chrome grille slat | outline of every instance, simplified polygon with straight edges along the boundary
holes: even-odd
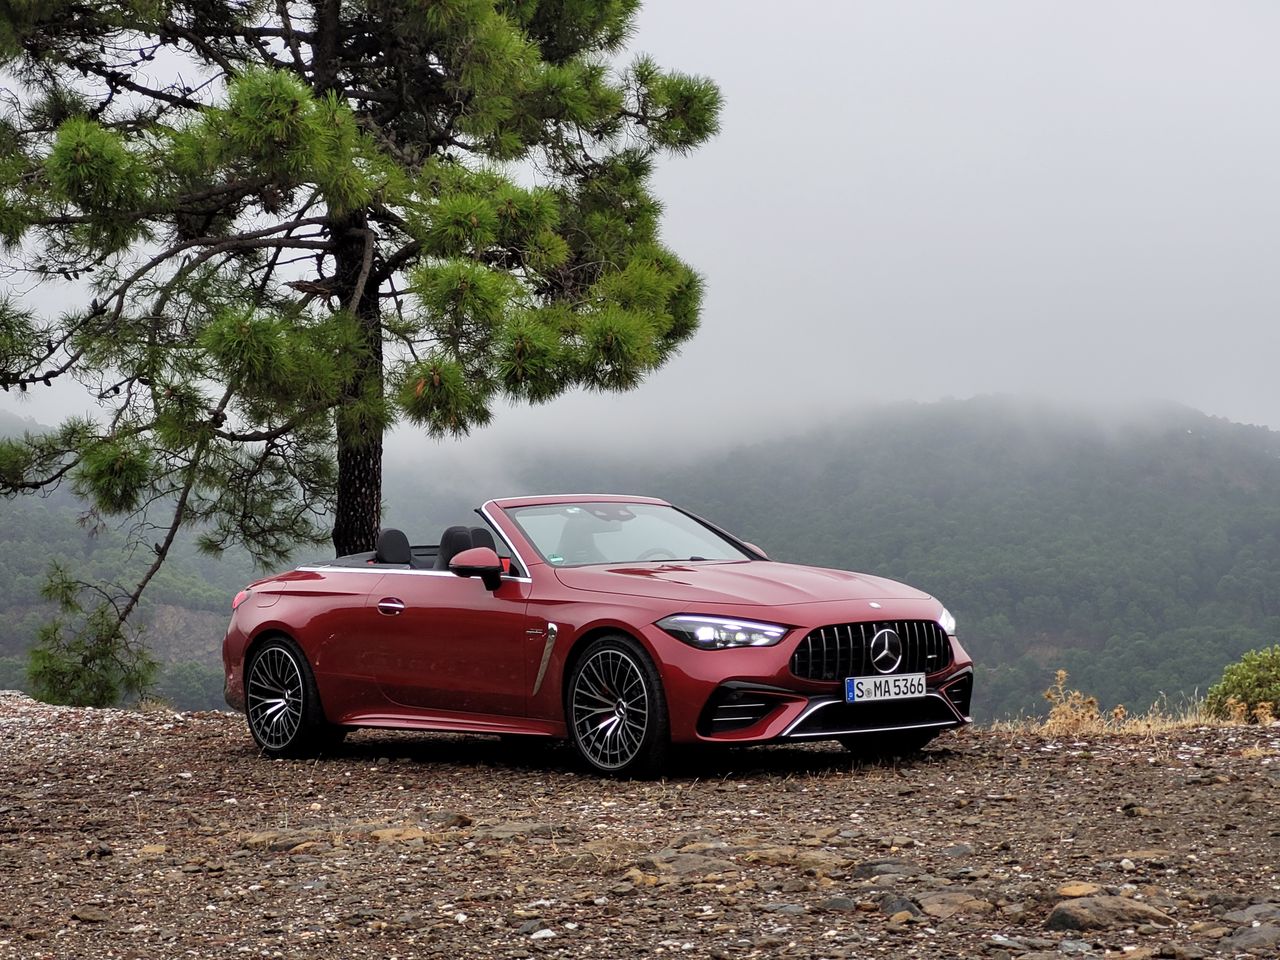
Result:
[[[902,662],[894,673],[934,673],[951,663],[951,648],[945,632],[937,622],[916,620],[872,621],[827,625],[813,630],[799,642],[791,657],[791,672],[802,679],[837,682],[849,676],[876,675],[870,659],[870,639],[885,626],[894,629],[902,642],[903,654]]]

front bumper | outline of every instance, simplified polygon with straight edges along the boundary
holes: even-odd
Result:
[[[791,656],[808,628],[799,628],[777,646],[728,650],[695,650],[655,629],[645,632],[662,670],[673,741],[752,745],[787,740],[813,740],[911,730],[943,730],[969,724],[974,675],[971,659],[955,637],[948,637],[951,653],[948,664],[926,674],[925,696],[851,704],[844,701],[844,680],[823,682],[796,676],[791,669]]]
[[[738,681],[720,685],[712,692],[697,720],[696,739],[709,742],[754,743],[781,740],[829,739],[843,736],[909,730],[943,730],[971,723],[970,709],[973,675],[972,666],[965,666],[928,682],[926,694],[917,698],[850,704],[837,692],[805,695],[784,688]]]

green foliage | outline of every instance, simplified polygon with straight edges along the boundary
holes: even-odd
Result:
[[[1280,717],[1280,644],[1266,648],[1246,652],[1240,660],[1226,667],[1221,679],[1209,689],[1206,699],[1206,707],[1212,715],[1225,718],[1231,715],[1233,705],[1237,704],[1247,718],[1255,719],[1262,715],[1272,718]]]
[[[55,564],[42,591],[44,598],[55,604],[60,615],[42,628],[30,655],[28,674],[33,695],[46,702],[79,706],[106,707],[143,696],[153,681],[158,664],[127,633],[115,607],[107,597],[87,610],[81,603],[87,585],[72,579],[64,568]],[[64,621],[68,618],[74,622],[71,627]]]
[[[638,90],[638,105],[646,125],[664,147],[680,152],[686,152],[717,132],[721,98],[717,87],[706,78],[676,72],[663,73],[649,57],[640,57],[632,68],[632,78]]]
[[[426,428],[430,435],[437,437],[462,434],[477,426],[483,426],[490,418],[486,392],[469,377],[462,363],[443,353],[438,353],[407,369],[399,393],[399,403],[413,422]]]
[[[131,151],[120,134],[84,117],[75,117],[61,124],[46,164],[52,196],[75,205],[86,214],[86,245],[112,253],[121,249],[145,233],[142,209],[150,187],[150,178],[146,162]]]
[[[557,316],[535,311],[517,312],[501,329],[495,351],[497,379],[508,397],[533,403],[545,402],[558,394],[563,387],[566,365],[565,350],[556,321]]]
[[[108,514],[128,513],[137,507],[145,491],[153,467],[148,451],[143,445],[121,438],[101,441],[88,447],[82,453],[75,477],[75,489],[78,494],[88,499],[102,512]]]
[[[582,381],[590,388],[598,390],[628,390],[638,385],[645,374],[658,365],[659,355],[652,321],[643,314],[610,305],[583,318],[579,356]]]

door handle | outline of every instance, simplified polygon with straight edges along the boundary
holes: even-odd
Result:
[[[389,616],[397,616],[405,609],[405,605],[403,601],[398,598],[388,597],[380,600],[377,605],[379,613]]]

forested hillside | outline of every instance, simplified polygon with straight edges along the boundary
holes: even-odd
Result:
[[[778,441],[742,446],[688,465],[662,466],[662,456],[646,455],[622,464],[582,458],[530,476],[531,489],[595,489],[653,493],[685,505],[759,544],[775,558],[879,573],[917,585],[941,598],[957,616],[962,640],[982,665],[974,706],[984,717],[1043,711],[1041,695],[1059,666],[1071,672],[1072,683],[1110,703],[1142,709],[1163,692],[1173,698],[1205,689],[1242,651],[1280,640],[1280,434],[1171,406],[1106,419],[1001,397],[897,407]]]
[[[422,472],[404,469],[387,476],[388,517],[414,519],[413,540],[428,540],[488,495],[586,489],[666,496],[762,545],[774,558],[863,570],[904,580],[938,595],[958,617],[963,641],[981,664],[975,707],[982,718],[1042,710],[1040,695],[1059,666],[1070,671],[1073,685],[1131,709],[1143,708],[1163,692],[1173,698],[1203,690],[1245,650],[1280,641],[1280,434],[1171,406],[1106,418],[1000,398],[894,407],[774,441],[709,450],[704,457],[639,448],[631,457],[565,453],[554,463],[527,459],[518,484],[462,493],[422,484]],[[20,653],[42,614],[37,591],[51,556],[78,563],[87,578],[110,575],[120,562],[120,535],[108,531],[91,538],[77,522],[77,508],[65,492],[57,497],[5,502],[0,517],[0,604],[6,623],[0,655]],[[152,643],[166,661],[200,660],[201,667],[168,668],[161,692],[181,701],[204,682],[206,699],[217,702],[217,652],[231,594],[254,574],[246,561],[201,558],[188,546],[155,584],[147,614],[157,620]],[[11,686],[15,660],[0,683]]]
[[[145,548],[133,554],[127,553],[125,533],[90,516],[66,485],[49,495],[0,500],[0,689],[25,687],[25,654],[42,623],[47,622],[54,610],[39,595],[52,563],[61,562],[75,578],[92,583],[132,585],[154,557]],[[233,553],[217,559],[198,552],[191,537],[181,539],[149,588],[138,611],[138,623],[147,628],[147,643],[162,665],[158,693],[187,707],[214,708],[222,705],[219,648],[234,593],[255,575],[247,555]],[[25,430],[40,430],[38,423],[0,412],[0,437],[19,435]]]

